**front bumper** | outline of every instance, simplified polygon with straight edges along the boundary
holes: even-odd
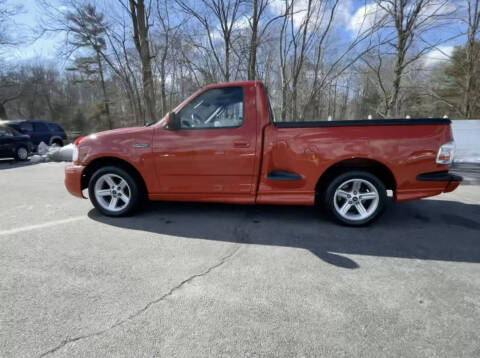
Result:
[[[462,181],[463,179],[461,176],[450,173],[447,171],[441,171],[439,172],[433,172],[421,174],[417,176],[417,180],[421,181],[436,182],[445,182],[447,183],[443,192],[450,192],[456,189]]]
[[[68,191],[73,195],[81,198],[85,198],[82,193],[81,182],[83,171],[85,167],[80,165],[68,165],[65,169],[65,185]]]

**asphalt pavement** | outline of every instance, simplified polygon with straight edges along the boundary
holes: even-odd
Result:
[[[349,229],[333,223],[314,207],[241,206],[201,203],[149,203],[134,217],[113,219],[101,216],[88,201],[72,197],[63,186],[63,163],[19,164],[0,163],[0,357],[480,357],[480,186],[471,181],[451,193],[421,201],[389,204],[385,215],[370,227]]]

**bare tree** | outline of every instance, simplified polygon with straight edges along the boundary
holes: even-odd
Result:
[[[169,2],[166,0],[157,0],[156,5],[156,13],[160,26],[160,32],[158,35],[160,41],[155,41],[157,54],[155,64],[159,71],[160,83],[160,93],[162,113],[167,113],[169,107],[167,103],[167,90],[166,86],[167,78],[167,70],[168,62],[172,59],[168,57],[172,46],[171,41],[177,39],[178,30],[180,29],[180,25],[173,26],[170,16]]]
[[[329,52],[329,42],[334,34],[337,13],[341,0],[308,0],[303,7],[298,8],[294,0],[284,0],[284,18],[281,25],[279,38],[280,62],[280,72],[282,92],[281,120],[287,119],[305,121],[307,116],[318,117],[319,111],[320,93],[331,84],[371,48],[371,41],[368,41],[377,27],[373,26],[356,32],[353,37],[345,44],[343,49]]]
[[[480,43],[478,39],[480,24],[480,0],[370,0],[352,16],[345,16],[345,2],[340,0],[118,0],[114,2],[89,0],[37,0],[43,7],[42,15],[46,20],[44,30],[65,34],[68,40],[58,45],[59,54],[68,61],[68,66],[7,66],[8,57],[0,68],[0,116],[37,116],[43,119],[53,119],[82,130],[105,129],[107,113],[110,127],[155,121],[159,111],[164,113],[198,88],[210,83],[243,79],[264,81],[272,97],[272,107],[280,120],[345,119],[371,114],[384,117],[398,115],[404,107],[409,109],[408,114],[453,114],[465,117],[478,116]],[[453,13],[455,6],[461,17],[451,18],[462,21],[462,43],[456,42],[457,47],[442,64],[428,65],[421,58],[432,50],[438,53],[448,50],[440,45],[460,32],[450,26],[445,32],[439,31]],[[0,52],[16,40],[7,17],[19,10],[8,0],[0,0]],[[74,66],[76,71],[61,72]],[[458,11],[458,5],[463,3],[463,12]]]
[[[285,121],[287,117],[288,95],[289,89],[292,97],[291,118],[297,118],[297,100],[298,90],[297,86],[307,53],[313,39],[313,31],[309,31],[310,24],[314,15],[313,0],[308,0],[306,9],[301,9],[300,12],[304,12],[302,19],[298,26],[295,22],[295,16],[298,9],[295,8],[295,1],[291,0],[285,0],[284,5],[284,15],[279,38],[280,42],[279,51],[280,49],[280,61],[282,84],[282,99],[281,120]]]
[[[480,0],[466,0],[467,16],[465,20],[467,27],[466,61],[465,86],[464,84],[465,89],[463,103],[463,112],[466,118],[472,118],[474,104],[473,101],[475,98],[473,88],[473,80],[475,68],[475,64],[480,60],[479,47],[477,41],[477,36],[479,32],[480,18]]]
[[[7,103],[14,101],[21,97],[24,91],[24,87],[22,83],[16,78],[17,76],[8,73],[0,76],[0,119],[8,120],[8,116],[6,107]]]
[[[84,64],[93,63],[97,66],[96,70],[100,78],[100,83],[102,90],[104,103],[104,107],[110,130],[113,126],[111,117],[109,99],[106,88],[104,71],[102,58],[106,47],[105,35],[107,25],[104,20],[104,15],[100,12],[91,4],[85,5],[75,6],[74,10],[66,14],[66,28],[67,34],[71,34],[71,37],[67,37],[67,41],[73,47],[72,51],[81,48],[89,48],[94,52],[93,62],[91,58],[77,59],[76,63]]]
[[[234,40],[233,35],[234,26],[241,16],[243,0],[201,0],[195,1],[195,6],[188,1],[182,0],[175,0],[183,11],[197,19],[206,32],[208,46],[222,75],[223,80],[227,82],[231,80],[231,59],[233,43]],[[215,36],[220,33],[223,43],[223,59],[218,47],[215,44]],[[214,24],[218,22],[219,30]],[[213,17],[213,22],[210,18],[210,13]]]
[[[139,90],[136,71],[134,71],[131,62],[132,52],[136,52],[136,48],[134,51],[129,51],[127,43],[127,27],[125,23],[120,20],[118,25],[120,31],[117,32],[111,28],[107,30],[106,37],[110,46],[110,54],[108,55],[102,52],[102,56],[109,67],[120,80],[123,88],[128,99],[128,102],[132,112],[134,123],[141,124],[145,122],[144,107],[142,103],[142,96]]]
[[[19,7],[13,7],[5,0],[0,0],[0,56],[3,55],[3,51],[4,49],[18,44],[18,40],[11,35],[16,32],[13,30],[13,24],[11,20],[13,16],[17,14],[22,9]],[[13,80],[9,76],[1,74],[0,79],[0,119],[7,119],[7,111],[5,107],[7,103],[15,100],[20,97],[22,90],[17,81]]]
[[[22,7],[17,5],[18,6],[12,6],[10,2],[6,0],[0,0],[0,56],[2,53],[2,47],[6,47],[15,45],[19,44],[18,31],[13,29],[18,27],[12,20],[15,15],[22,11]]]
[[[248,80],[255,80],[257,77],[257,53],[264,37],[271,24],[285,15],[283,14],[267,18],[268,12],[267,10],[271,4],[271,0],[250,0],[246,2],[250,13],[247,18],[251,32],[250,36],[247,69],[247,76]]]
[[[143,93],[145,104],[145,122],[148,123],[155,122],[156,118],[156,102],[153,77],[152,72],[152,57],[149,38],[150,24],[149,25],[151,11],[150,4],[146,7],[144,0],[129,0],[129,13],[131,18],[133,30],[133,39],[141,61],[142,73]]]
[[[402,79],[406,69],[409,65],[416,61],[426,53],[438,46],[447,39],[443,38],[433,43],[427,40],[427,33],[432,30],[437,28],[443,24],[443,20],[445,20],[451,16],[455,10],[450,1],[446,0],[375,0],[374,8],[373,12],[379,12],[386,15],[387,20],[383,25],[383,31],[387,32],[385,36],[393,38],[387,40],[388,48],[384,50],[386,54],[393,54],[395,58],[395,62],[393,70],[394,77],[391,86],[388,91],[384,110],[385,116],[397,115],[399,111],[398,102]],[[372,14],[366,14],[366,16],[372,16]],[[390,34],[390,29],[394,30]],[[411,53],[414,49],[416,53]]]

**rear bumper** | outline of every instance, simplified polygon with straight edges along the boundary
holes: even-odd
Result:
[[[462,181],[463,179],[461,176],[450,173],[447,171],[442,171],[440,172],[434,172],[421,174],[417,176],[417,181],[438,182],[443,182],[447,184],[442,192],[450,192],[456,189]]]
[[[396,189],[396,201],[407,201],[430,197],[455,190],[459,185],[463,179],[462,177],[452,174],[447,171],[441,171],[437,172],[430,172],[421,174],[416,177],[416,180]]]
[[[78,165],[68,165],[65,169],[65,185],[68,191],[74,196],[82,198],[85,198],[82,193],[81,182],[83,170],[86,167]]]
[[[417,180],[422,181],[433,181],[438,182],[436,181],[445,182],[458,182],[460,183],[463,179],[462,177],[454,174],[452,174],[446,171],[442,171],[440,172],[434,172],[421,174],[417,176]]]
[[[443,190],[444,193],[448,193],[455,190],[459,186],[463,179],[460,175],[456,175],[446,171],[441,172],[425,173],[417,176],[417,180],[421,181],[440,182],[446,182],[447,184]]]

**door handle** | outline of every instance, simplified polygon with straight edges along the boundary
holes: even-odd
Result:
[[[247,148],[251,145],[250,144],[249,142],[239,141],[234,141],[233,145],[234,145],[235,148]]]

